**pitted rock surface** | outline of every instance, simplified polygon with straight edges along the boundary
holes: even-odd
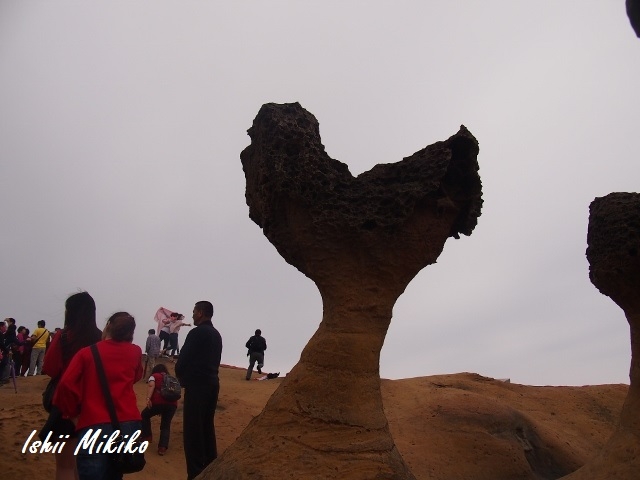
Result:
[[[385,264],[390,261],[390,245],[397,241],[406,247],[406,233],[421,234],[409,228],[418,212],[427,210],[434,221],[422,226],[425,240],[432,231],[447,226],[447,236],[470,235],[477,222],[482,203],[477,161],[478,143],[464,126],[450,139],[434,144],[395,164],[378,165],[357,177],[353,177],[344,163],[330,158],[320,140],[319,125],[315,117],[297,104],[268,104],[263,106],[248,132],[253,143],[243,151],[241,157],[247,181],[246,197],[250,210],[250,218],[263,228],[264,233],[287,261],[313,279],[315,270],[326,270],[327,243],[351,250],[367,248],[367,262],[376,259]],[[424,260],[409,268],[415,273],[438,257],[443,241],[428,241],[428,248],[408,254],[422,256]],[[414,259],[407,259],[407,263],[415,264]]]
[[[414,479],[392,440],[380,393],[379,357],[395,302],[410,281],[424,266],[435,262],[448,238],[473,232],[482,204],[477,158],[479,144],[465,127],[447,140],[436,143],[395,164],[379,165],[354,178],[345,164],[330,158],[321,142],[317,119],[298,104],[264,104],[248,132],[252,143],[240,154],[247,182],[246,197],[250,215],[284,259],[316,282],[323,301],[323,316],[319,328],[304,349],[297,364],[274,393],[260,415],[251,422],[236,441],[203,474],[203,478],[227,479],[256,478],[265,479]]]
[[[640,37],[640,0],[626,0],[626,11],[632,27],[637,36]]]
[[[481,207],[480,186],[475,158],[478,152],[477,141],[464,126],[460,132],[446,142],[440,142],[424,149],[398,163],[379,165],[355,178],[350,173],[347,165],[328,156],[320,140],[319,125],[316,118],[297,104],[285,105],[268,104],[263,107],[248,133],[254,142],[241,155],[247,179],[247,202],[250,207],[250,217],[269,234],[269,226],[281,213],[278,197],[287,197],[308,209],[313,220],[320,228],[329,227],[366,230],[391,228],[404,222],[412,213],[417,202],[430,198],[435,200],[450,194],[461,196],[468,200],[464,214],[460,215],[452,233],[470,234],[477,222]]]
[[[604,197],[597,198],[591,203],[587,239],[588,247],[586,253],[590,266],[590,279],[600,292],[608,296],[622,308],[630,327],[631,351],[630,384],[626,400],[623,406],[618,427],[602,451],[590,462],[566,478],[573,480],[603,480],[607,479],[626,480],[637,479],[640,471],[640,257],[640,193],[612,193]]]
[[[590,206],[589,228],[587,238],[588,247],[586,253],[590,266],[589,275],[592,282],[601,293],[610,297],[623,309],[640,309],[640,193],[612,193],[604,197],[595,199]]]

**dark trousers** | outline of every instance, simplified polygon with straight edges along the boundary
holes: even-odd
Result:
[[[3,356],[2,360],[0,360],[0,382],[4,382],[8,381],[9,377],[9,364],[8,349],[7,349],[2,352]]]
[[[215,383],[207,382],[186,387],[184,391],[183,416],[183,441],[187,468],[188,480],[195,478],[210,463],[217,458],[217,453],[214,422],[214,417],[219,391],[219,383],[216,378]]]
[[[250,381],[251,377],[255,363],[257,362],[258,369],[262,369],[264,365],[264,352],[251,352],[249,357],[250,361],[249,367],[248,367],[246,375],[246,379]]]
[[[19,374],[20,376],[24,376],[27,373],[30,366],[30,361],[32,345],[25,345],[24,350],[22,354],[21,364],[21,368]],[[18,372],[15,373],[18,375]]]
[[[171,333],[169,334],[170,338],[169,343],[170,344],[169,349],[170,355],[175,355],[178,351],[178,333]]]
[[[20,375],[20,373],[22,365],[22,359],[21,355],[23,355],[19,352],[14,352],[13,356],[14,364],[14,372],[16,376],[16,377]]]
[[[177,408],[175,405],[165,404],[155,404],[150,408],[146,408],[141,412],[142,422],[142,428],[141,437],[146,438],[152,436],[151,423],[151,418],[157,415],[161,415],[160,432],[158,447],[168,448],[169,444],[171,422]]]
[[[99,454],[94,449],[84,448],[80,448],[76,458],[78,474],[80,480],[122,480],[123,474],[116,471],[113,466],[108,453],[103,453],[101,449]],[[113,426],[109,423],[104,424],[99,424],[84,428],[78,431],[79,442],[90,429],[94,433],[97,429],[101,429],[101,440],[105,434],[108,437],[113,431]],[[141,430],[140,422],[135,421],[129,422],[120,422],[120,434],[132,436],[136,430]]]
[[[159,338],[163,343],[163,347],[162,345],[163,351],[167,349],[170,343],[170,333],[163,330],[161,330],[159,334]]]

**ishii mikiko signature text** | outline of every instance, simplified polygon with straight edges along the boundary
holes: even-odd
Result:
[[[148,447],[149,443],[148,441],[137,443],[136,440],[141,434],[140,430],[135,431],[132,435],[121,435],[119,430],[113,431],[110,435],[106,434],[102,434],[102,429],[89,429],[82,437],[79,441],[73,455],[76,455],[84,448],[88,454],[113,453],[144,453]],[[22,453],[60,453],[69,437],[69,435],[59,435],[57,441],[51,442],[52,432],[49,432],[44,441],[31,441],[38,431],[34,429],[22,447]]]

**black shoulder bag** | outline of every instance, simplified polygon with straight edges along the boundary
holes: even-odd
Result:
[[[135,442],[132,449],[136,452],[123,452],[124,448],[118,448],[116,452],[109,454],[110,462],[114,469],[123,474],[133,473],[141,471],[144,467],[146,463],[143,452],[140,452],[140,442]],[[92,344],[91,348],[99,378],[111,420],[111,423],[114,430],[120,430],[119,422],[117,418],[114,404],[112,399],[101,359],[98,351],[97,344]],[[126,441],[121,434],[113,443],[117,445]]]

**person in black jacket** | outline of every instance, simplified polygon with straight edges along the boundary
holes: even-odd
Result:
[[[9,375],[10,371],[9,362],[9,352],[10,350],[7,326],[5,321],[0,321],[0,385],[8,384],[9,380]]]
[[[192,318],[196,327],[188,333],[175,366],[175,373],[185,391],[183,405],[183,438],[188,480],[195,478],[210,463],[217,457],[217,452],[214,422],[214,416],[219,394],[219,381],[218,372],[221,359],[222,343],[221,334],[212,326],[213,306],[209,301],[200,301],[195,304]]]
[[[250,380],[253,370],[254,365],[257,361],[257,370],[260,375],[262,372],[261,370],[264,365],[264,352],[267,348],[267,346],[265,338],[261,336],[261,330],[257,329],[254,336],[250,337],[246,344],[248,351],[247,356],[249,356],[250,363],[246,375],[246,380]]]

